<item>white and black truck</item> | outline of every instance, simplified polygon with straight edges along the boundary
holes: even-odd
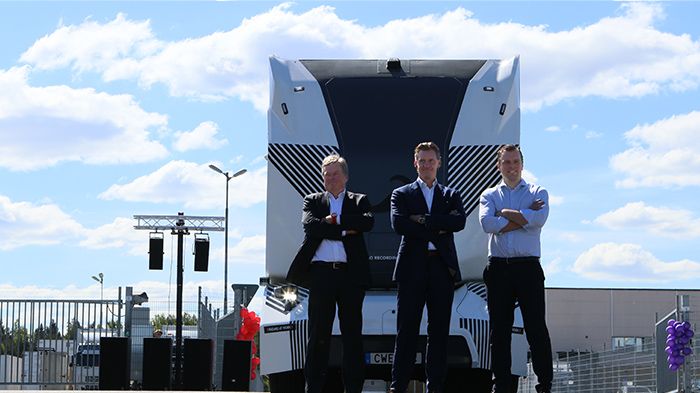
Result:
[[[449,342],[447,391],[490,391],[489,319],[482,273],[487,260],[487,239],[478,222],[478,203],[481,192],[501,181],[495,163],[496,151],[502,144],[518,144],[520,136],[519,57],[497,60],[416,60],[402,59],[354,60],[283,60],[273,56],[270,60],[271,90],[268,115],[266,276],[261,280],[265,293],[260,340],[261,373],[269,376],[271,391],[275,393],[304,392],[303,369],[307,339],[307,290],[284,281],[290,264],[302,242],[301,209],[304,195],[324,190],[319,164],[326,154],[337,152],[348,160],[350,171],[348,189],[367,194],[375,217],[374,229],[365,235],[370,257],[371,281],[363,307],[363,343],[366,356],[366,380],[389,381],[396,328],[396,287],[392,277],[400,236],[394,233],[390,224],[390,196],[393,189],[412,181],[417,177],[412,161],[413,147],[422,140],[438,143],[443,155],[437,181],[460,191],[467,216],[466,228],[454,235],[463,281],[455,286]],[[512,371],[515,377],[527,374],[527,346],[520,311],[516,307],[512,338]],[[339,368],[342,348],[337,318],[334,326],[326,391],[342,392]],[[424,380],[425,343],[427,332],[427,319],[424,313],[416,359],[415,380]]]

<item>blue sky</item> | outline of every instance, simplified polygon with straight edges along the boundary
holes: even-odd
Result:
[[[164,271],[148,271],[148,232],[133,230],[133,214],[177,214],[223,216],[225,179],[207,168],[211,162],[230,172],[246,167],[248,173],[231,181],[229,257],[229,282],[256,283],[264,275],[266,112],[268,96],[268,55],[286,58],[502,58],[521,55],[522,142],[527,177],[544,185],[552,196],[550,219],[543,233],[543,259],[549,287],[585,287],[697,288],[700,262],[695,246],[700,238],[700,205],[695,198],[700,182],[700,32],[694,17],[700,14],[700,4],[692,2],[365,2],[361,1],[280,3],[262,2],[88,2],[0,3],[0,298],[99,297],[99,285],[89,277],[104,272],[106,296],[116,296],[116,287],[130,285],[158,300],[165,300],[174,282],[170,236],[166,236]],[[221,301],[223,286],[223,233],[213,233],[209,273],[193,273],[190,236],[187,246],[185,297],[195,298],[197,285],[215,302]]]

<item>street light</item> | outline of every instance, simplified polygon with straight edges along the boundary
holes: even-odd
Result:
[[[227,298],[228,276],[228,209],[229,181],[233,178],[237,177],[247,172],[247,169],[242,169],[238,171],[232,175],[229,175],[229,172],[225,172],[216,166],[210,163],[209,168],[216,172],[220,173],[226,177],[226,190],[225,225],[225,236],[224,277],[224,302],[223,307],[224,311],[224,315],[227,314]]]
[[[103,273],[99,272],[98,276],[92,276],[92,279],[100,283],[101,289],[101,301],[103,301],[103,289],[104,277]]]

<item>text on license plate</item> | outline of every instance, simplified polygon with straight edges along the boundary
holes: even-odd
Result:
[[[365,354],[365,364],[392,364],[394,355],[393,352],[373,352]],[[419,364],[423,363],[423,354],[420,352],[416,352],[416,359],[415,363]]]

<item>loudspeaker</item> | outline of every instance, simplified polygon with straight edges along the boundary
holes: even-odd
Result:
[[[195,266],[194,270],[197,271],[204,272],[208,271],[209,242],[208,237],[204,238],[199,238],[195,237],[194,246],[195,252],[194,250],[195,260]]]
[[[249,391],[250,387],[251,360],[252,352],[252,346],[251,341],[243,340],[224,340],[224,349],[222,371],[222,382],[221,380],[222,391]]]
[[[172,340],[168,338],[144,338],[143,345],[143,390],[171,390],[172,353]]]
[[[184,390],[193,391],[200,391],[211,390],[213,378],[213,340],[209,339],[184,339],[184,357],[183,386]]]
[[[125,337],[100,337],[100,358],[99,365],[100,369],[99,378],[99,390],[129,390],[130,371],[129,356],[129,340]]]
[[[163,247],[164,239],[161,237],[150,237],[149,244],[149,270],[163,270]]]

